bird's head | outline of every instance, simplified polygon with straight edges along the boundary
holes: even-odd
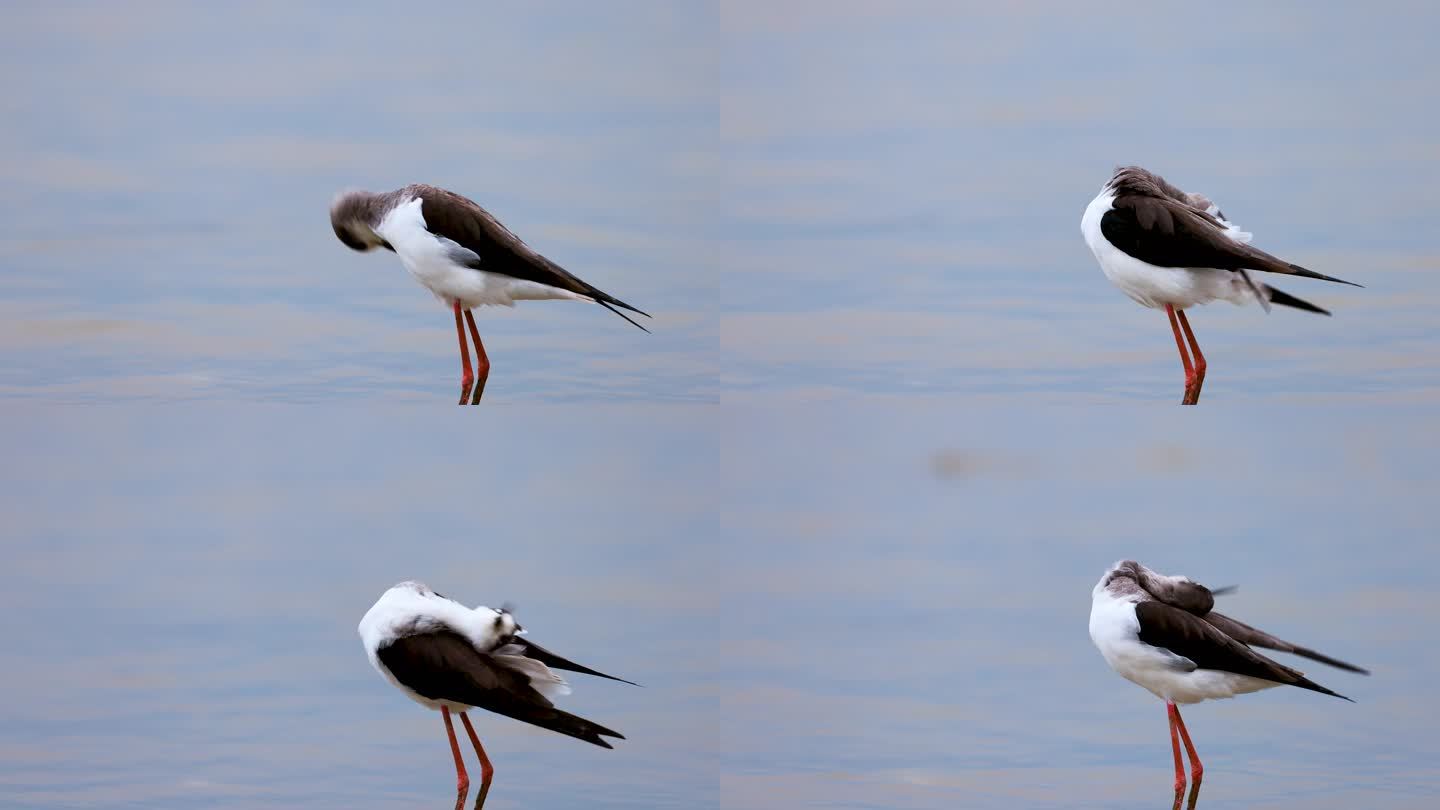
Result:
[[[1197,615],[1204,615],[1213,608],[1215,593],[1227,593],[1233,588],[1221,588],[1214,591],[1186,576],[1169,576],[1160,574],[1133,560],[1122,560],[1111,567],[1096,585],[1093,594],[1097,596],[1104,590],[1115,596],[1136,595],[1143,592],[1161,602]]]
[[[1132,560],[1123,560],[1116,563],[1104,573],[1096,585],[1093,592],[1096,596],[1108,590],[1112,590],[1118,593],[1131,590],[1139,590],[1140,564]]]
[[[363,252],[379,247],[393,250],[392,246],[375,232],[374,228],[379,222],[380,197],[370,192],[352,190],[340,193],[333,201],[330,210],[332,226],[337,238],[344,244],[354,250]]]
[[[492,631],[495,637],[503,643],[508,643],[516,636],[525,634],[524,628],[520,626],[513,615],[511,605],[507,603],[495,611],[495,615],[492,621]]]

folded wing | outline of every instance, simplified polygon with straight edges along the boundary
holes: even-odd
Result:
[[[1227,235],[1224,227],[1214,216],[1173,199],[1140,194],[1123,194],[1114,200],[1112,207],[1101,219],[1101,230],[1105,238],[1119,249],[1134,258],[1159,267],[1224,269],[1237,271],[1254,270],[1300,276],[1359,286],[1294,265]]]
[[[406,190],[422,200],[422,214],[427,228],[432,234],[455,243],[464,250],[455,252],[456,260],[469,267],[546,285],[585,296],[613,311],[643,330],[640,325],[615,309],[616,307],[650,317],[648,314],[608,294],[575,276],[531,248],[483,208],[468,198],[435,186],[415,185]]]
[[[527,674],[501,665],[494,657],[479,651],[462,635],[449,629],[438,630],[402,637],[377,651],[377,657],[399,682],[423,697],[481,708],[607,748],[613,747],[601,737],[624,738],[619,733],[554,707],[551,701],[533,687]]]
[[[1302,673],[1264,657],[1244,644],[1230,637],[1204,619],[1161,602],[1147,601],[1136,605],[1136,614],[1140,624],[1139,641],[1166,650],[1193,662],[1197,668],[1228,672],[1299,687],[1348,700],[1343,696],[1306,678]]]
[[[1367,670],[1280,639],[1225,615],[1211,612],[1204,616],[1205,621],[1218,629],[1227,636],[1245,645],[1289,653],[1323,663],[1341,669],[1366,675],[1370,674]]]

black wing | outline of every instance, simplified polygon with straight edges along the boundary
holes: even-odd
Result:
[[[473,256],[462,254],[455,258],[466,266],[543,284],[587,296],[614,312],[616,307],[651,317],[646,313],[590,285],[532,249],[482,207],[465,197],[435,186],[415,185],[406,190],[422,199],[422,212],[427,228],[431,233],[454,242]],[[625,319],[645,331],[639,324],[617,311]]]
[[[1362,674],[1370,674],[1367,670],[1280,639],[1227,616],[1212,611],[1203,618],[1227,636],[1246,645],[1285,652],[1320,662],[1341,669]]]
[[[1204,620],[1184,611],[1156,601],[1146,601],[1136,605],[1136,614],[1139,621],[1139,641],[1164,649],[1190,660],[1199,668],[1228,672],[1296,686],[1345,699],[1349,699],[1311,681],[1300,672],[1268,659],[1228,636]]]
[[[1112,244],[1127,255],[1155,266],[1182,268],[1210,268],[1232,270],[1256,270],[1294,275],[1359,286],[1350,282],[1327,276],[1287,262],[1256,248],[1235,241],[1226,235],[1216,220],[1208,214],[1172,199],[1138,194],[1118,196],[1101,219],[1101,233]]]
[[[1284,292],[1270,285],[1260,285],[1269,297],[1270,303],[1281,305],[1328,316],[1330,312],[1314,304]]]
[[[445,629],[403,637],[378,650],[377,657],[399,682],[423,697],[477,707],[608,748],[613,748],[602,736],[624,739],[622,734],[555,708],[551,702],[532,687],[524,674],[497,665],[491,657],[480,652],[463,636],[451,630]]]
[[[611,676],[568,660],[522,637],[515,637],[509,642],[520,647],[524,656],[538,661],[553,669],[558,669],[585,674],[638,686],[638,684],[615,676]]]

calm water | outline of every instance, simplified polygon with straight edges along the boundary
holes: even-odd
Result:
[[[720,412],[708,406],[494,407],[491,420],[419,419],[411,407],[293,411],[237,407],[41,412],[13,406],[0,508],[7,517],[4,666],[12,699],[0,708],[0,803],[7,807],[393,807],[444,804],[453,777],[440,720],[402,697],[369,668],[353,627],[381,589],[414,576],[469,602],[513,600],[536,639],[586,663],[643,682],[643,690],[581,678],[566,705],[630,737],[608,752],[481,713],[479,727],[499,768],[490,807],[1140,808],[1161,806],[1169,793],[1169,754],[1161,703],[1110,673],[1086,636],[1090,587],[1108,564],[1127,555],[1213,583],[1240,585],[1224,609],[1278,634],[1373,668],[1370,679],[1308,666],[1317,680],[1358,700],[1353,705],[1294,689],[1190,708],[1187,720],[1209,770],[1200,806],[1411,808],[1434,801],[1440,746],[1428,727],[1437,677],[1434,512],[1436,435],[1413,429],[1428,415],[1398,407],[1379,423],[1359,408],[1261,414],[1238,430],[1229,416],[1191,420],[1178,438],[1168,417],[1126,409],[1038,417],[935,403]]]
[[[536,640],[581,662],[645,684],[643,690],[602,681],[579,683],[565,705],[628,736],[610,752],[481,712],[474,718],[498,771],[487,807],[611,807],[687,807],[715,771],[690,745],[713,720],[713,681],[704,660],[712,643],[697,629],[712,622],[719,595],[698,588],[702,549],[719,547],[719,534],[705,517],[707,453],[687,409],[650,408],[640,430],[635,406],[575,413],[557,407],[511,408],[501,427],[421,419],[409,409],[295,412],[103,409],[103,417],[14,412],[30,429],[10,436],[0,504],[7,516],[6,683],[12,697],[0,710],[0,805],[7,807],[406,807],[443,804],[455,778],[440,718],[405,699],[369,667],[355,628],[366,609],[390,584],[413,577],[469,604],[513,602]],[[539,433],[575,453],[560,463],[529,440]]]
[[[1263,628],[1374,669],[1370,679],[1308,665],[1307,672],[1358,703],[1283,689],[1185,712],[1208,771],[1200,807],[1425,808],[1440,796],[1440,744],[1424,722],[1436,713],[1436,400],[1440,398],[1440,257],[1431,226],[1440,196],[1432,7],[1385,2],[1343,12],[1302,4],[1207,4],[1179,11],[1112,4],[735,3],[493,6],[349,4],[344,7],[12,4],[0,33],[0,180],[0,560],[7,700],[0,707],[0,807],[448,807],[453,774],[439,719],[406,701],[367,666],[354,626],[385,586],[413,576],[471,604],[512,600],[539,642],[646,688],[578,678],[565,706],[628,735],[610,752],[477,713],[497,773],[488,808],[1168,808],[1170,760],[1161,704],[1108,671],[1085,634],[1090,587],[1121,556],[1239,589],[1224,609]],[[1079,214],[1115,164],[1133,161],[1215,198],[1264,248],[1367,289],[1296,280],[1278,286],[1334,310],[1335,318],[1212,305],[1192,317],[1211,365],[1202,409],[1179,411],[1180,369],[1163,315],[1137,307],[1106,283],[1078,234]],[[647,336],[597,307],[550,301],[479,314],[493,366],[483,411],[451,412],[458,374],[451,318],[391,257],[346,251],[325,222],[330,196],[347,185],[386,190],[420,179],[472,194],[544,254],[657,318]]]
[[[1064,404],[1178,399],[1181,378],[1164,316],[1134,305],[1104,280],[1078,233],[1079,215],[1116,163],[1140,162],[1213,197],[1264,246],[1297,262],[1368,285],[1364,291],[1300,279],[1281,286],[1336,311],[1335,318],[1211,305],[1193,319],[1212,366],[1209,400],[1433,401],[1440,386],[1434,315],[1440,303],[1440,258],[1431,221],[1440,199],[1440,114],[1428,103],[1440,62],[1428,42],[1440,15],[1424,4],[1372,4],[1350,13],[1317,11],[1313,4],[1200,4],[1180,13],[1125,4],[923,5],[740,2],[721,4],[558,4],[545,11],[432,3],[424,16],[397,12],[393,4],[346,4],[347,13],[277,4],[225,11],[204,5],[15,7],[0,37],[5,195],[0,208],[0,393],[51,400],[452,400],[458,372],[450,318],[388,255],[356,255],[337,243],[325,221],[329,199],[344,186],[388,189],[422,178],[474,195],[535,246],[601,287],[657,315],[649,337],[595,306],[545,301],[480,317],[494,365],[487,397],[497,401],[788,399],[927,392]]]

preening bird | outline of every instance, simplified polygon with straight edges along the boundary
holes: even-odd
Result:
[[[442,714],[456,769],[458,792],[465,793],[469,782],[451,720],[451,712],[458,712],[482,766],[482,797],[488,789],[494,770],[466,714],[472,708],[480,708],[607,748],[613,748],[604,738],[624,739],[618,732],[556,708],[551,698],[570,693],[569,685],[553,670],[566,670],[631,684],[560,657],[523,637],[525,632],[507,608],[468,607],[442,596],[420,582],[406,581],[387,590],[362,618],[358,630],[371,663],[386,679],[419,704]]]
[[[1175,788],[1178,793],[1186,786],[1178,739],[1183,739],[1190,762],[1193,779],[1198,785],[1204,770],[1177,707],[1287,685],[1350,701],[1345,697],[1309,679],[1301,671],[1282,665],[1254,651],[1251,647],[1283,651],[1355,673],[1368,674],[1364,669],[1280,639],[1213,610],[1214,595],[1230,589],[1208,589],[1186,577],[1161,575],[1134,561],[1125,560],[1108,569],[1093,589],[1089,628],[1091,638],[1109,665],[1120,675],[1150,691],[1166,703],[1175,768]]]
[[[1258,302],[1267,312],[1272,303],[1326,315],[1330,312],[1252,278],[1251,271],[1306,277],[1355,286],[1361,286],[1289,263],[1250,245],[1251,235],[1226,219],[1217,205],[1202,195],[1183,192],[1158,175],[1136,166],[1120,167],[1085,210],[1081,224],[1082,233],[1107,278],[1140,305],[1166,310],[1186,374],[1184,404],[1197,404],[1207,367],[1184,310],[1219,299],[1239,305]]]
[[[360,252],[382,247],[395,253],[412,276],[453,310],[462,363],[462,402],[474,383],[477,402],[487,380],[490,366],[471,309],[485,305],[513,306],[519,300],[564,299],[594,302],[609,309],[645,332],[645,328],[621,311],[650,315],[596,288],[533,250],[477,203],[456,193],[430,185],[413,184],[392,192],[347,191],[335,197],[330,211],[333,230],[343,244]],[[461,319],[462,309],[476,353],[477,371],[472,370]]]

